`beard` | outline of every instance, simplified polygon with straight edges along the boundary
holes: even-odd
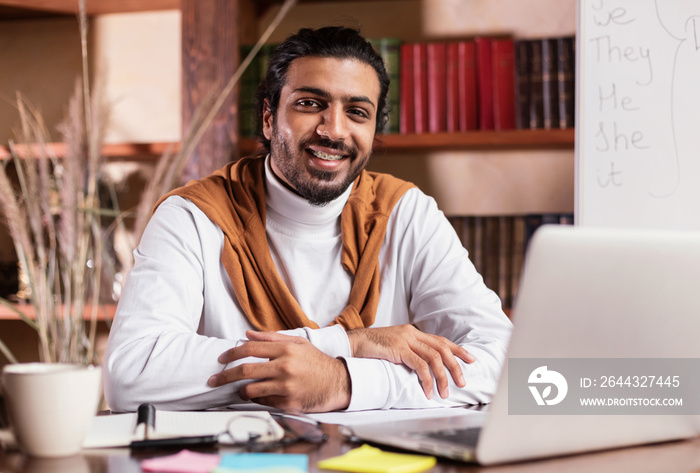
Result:
[[[333,141],[325,137],[314,137],[300,142],[297,149],[293,149],[293,145],[285,139],[278,131],[275,123],[273,123],[271,145],[271,152],[277,168],[283,176],[292,186],[292,190],[315,206],[323,206],[341,196],[360,174],[365,167],[370,157],[370,154],[358,158],[357,150],[341,141]],[[346,159],[351,160],[351,167],[344,177],[340,171],[324,171],[305,166],[302,157],[307,147],[317,145],[350,154]]]

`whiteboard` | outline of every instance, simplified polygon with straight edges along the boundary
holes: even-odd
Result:
[[[576,175],[576,223],[583,225],[614,227],[661,228],[700,230],[700,0],[578,0],[577,70]]]

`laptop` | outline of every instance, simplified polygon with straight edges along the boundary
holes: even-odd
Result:
[[[486,411],[442,418],[404,420],[351,426],[348,433],[366,441],[484,465],[512,462],[695,437],[700,431],[700,413],[694,404],[700,403],[697,369],[700,350],[700,233],[545,225],[537,231],[530,242],[517,299],[512,314],[514,329],[497,391]],[[666,407],[664,411],[652,410],[644,399],[658,399],[657,387],[674,399],[683,398],[684,407]],[[581,405],[581,393],[590,393],[593,398],[612,399],[612,403],[595,408]],[[538,375],[553,376],[548,384],[536,385]],[[661,376],[661,386],[647,386],[653,375],[657,382]],[[557,373],[569,382],[565,387],[557,383]]]

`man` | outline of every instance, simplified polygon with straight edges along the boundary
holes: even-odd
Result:
[[[257,98],[265,156],[244,159],[167,195],[159,204],[135,253],[136,263],[128,279],[110,334],[105,364],[105,395],[112,410],[132,410],[145,401],[167,409],[198,409],[250,401],[274,407],[315,412],[350,409],[429,407],[488,402],[494,391],[511,328],[497,296],[483,284],[451,226],[432,200],[413,185],[387,175],[364,172],[376,132],[386,120],[386,98],[389,80],[380,57],[354,29],[331,27],[297,32],[275,50]]]

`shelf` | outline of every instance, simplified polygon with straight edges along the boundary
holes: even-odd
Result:
[[[104,304],[100,306],[97,318],[98,321],[112,320],[116,310],[116,304]],[[5,320],[21,320],[18,315],[5,306],[0,306],[0,321]],[[35,319],[36,315],[34,308],[31,304],[18,304],[15,306],[31,319]],[[84,320],[90,320],[91,314],[90,307],[87,307],[84,316]]]
[[[393,152],[399,151],[406,152],[416,151],[421,152],[443,150],[480,150],[491,149],[495,150],[516,149],[574,149],[574,128],[569,129],[537,130],[480,131],[449,133],[411,134],[390,134],[378,136],[375,141],[375,150]],[[240,140],[241,154],[246,155],[254,153],[257,148],[256,140],[249,138],[245,138]]]
[[[78,11],[78,0],[0,0],[0,20],[7,19],[29,18],[46,16],[65,15],[75,16]],[[180,0],[86,0],[86,11],[88,15],[95,15],[115,13],[150,11],[180,9]]]
[[[155,160],[166,151],[169,147],[173,147],[173,151],[177,151],[179,147],[179,143],[173,142],[165,142],[161,143],[134,143],[108,144],[103,147],[102,154],[110,159],[131,158],[139,157],[139,160]],[[59,158],[65,157],[66,153],[66,144],[61,142],[49,143],[45,145],[49,152]],[[0,146],[0,160],[9,159],[11,156],[8,146]],[[15,146],[20,156],[25,156],[29,151],[26,145],[19,144]],[[32,154],[36,155],[41,150],[39,145],[31,145]]]
[[[410,150],[422,151],[456,149],[480,150],[485,149],[573,149],[574,143],[574,129],[554,130],[519,130],[497,131],[483,131],[448,133],[420,134],[401,135],[397,134],[379,136],[374,148],[405,151]]]
[[[477,150],[492,149],[496,150],[513,149],[574,149],[574,129],[552,130],[479,131],[459,133],[409,134],[391,134],[378,136],[375,142],[375,149],[379,151],[401,151],[408,152],[415,151],[422,152],[434,150]],[[108,144],[103,147],[103,155],[111,159],[125,159],[137,157],[141,160],[155,160],[170,147],[176,152],[180,143],[170,142],[161,143],[136,143]],[[251,138],[244,138],[240,140],[241,156],[252,155],[258,147],[256,140]],[[59,142],[46,145],[56,157],[65,157],[66,145]],[[0,160],[11,158],[9,148],[0,145]],[[21,157],[26,151],[26,145],[15,145]],[[40,149],[34,144],[34,153]]]

